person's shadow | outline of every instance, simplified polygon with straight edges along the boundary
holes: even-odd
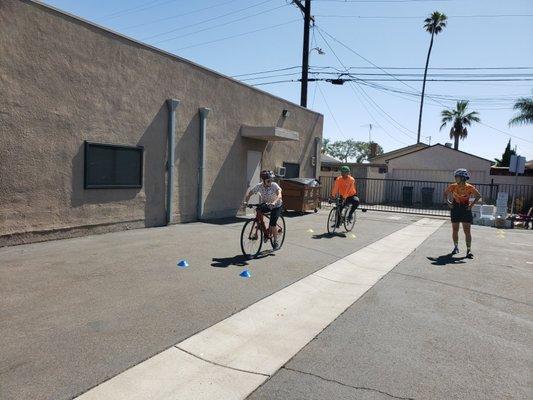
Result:
[[[331,239],[335,237],[339,237],[346,238],[346,234],[344,233],[322,233],[324,234],[314,235],[311,237],[314,239]]]
[[[272,251],[265,250],[255,257],[249,258],[241,254],[232,257],[220,258],[213,258],[211,266],[218,268],[226,268],[233,265],[242,267],[248,265],[248,261],[255,260],[263,258],[274,255]]]
[[[427,257],[428,260],[430,260],[432,265],[442,266],[450,264],[464,264],[467,257],[464,256],[460,257],[454,257],[453,254],[449,253],[449,254],[439,256],[435,258],[436,257]]]

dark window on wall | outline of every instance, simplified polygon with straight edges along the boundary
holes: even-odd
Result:
[[[379,173],[382,174],[386,174],[387,172],[387,167],[379,167]]]
[[[140,146],[127,146],[104,144],[93,143],[85,141],[84,185],[85,189],[101,188],[142,188],[143,164],[143,152],[144,148]]]
[[[285,178],[298,178],[300,174],[300,165],[296,163],[292,163],[284,162],[282,166],[286,168]]]

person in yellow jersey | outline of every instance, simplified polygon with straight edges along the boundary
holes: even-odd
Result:
[[[454,244],[453,254],[459,253],[458,240],[458,235],[460,224],[462,224],[465,235],[466,245],[467,251],[466,258],[474,258],[471,249],[472,238],[471,233],[471,225],[473,221],[472,208],[481,198],[479,191],[472,185],[466,182],[470,179],[469,172],[465,169],[459,169],[454,172],[455,183],[449,185],[444,192],[444,196],[447,203],[451,209],[450,213],[452,225],[452,237]]]
[[[356,183],[354,178],[350,174],[350,168],[347,166],[343,166],[340,168],[341,176],[337,177],[335,180],[332,192],[332,197],[339,195],[344,199],[344,203],[339,213],[340,215],[344,206],[351,205],[351,208],[348,215],[348,222],[351,223],[354,213],[356,209],[359,205],[359,198],[355,195],[357,195]],[[341,221],[337,221],[337,227],[341,226],[340,225]]]

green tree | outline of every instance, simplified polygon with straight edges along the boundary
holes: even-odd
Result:
[[[450,138],[454,140],[454,149],[458,151],[459,143],[459,139],[464,140],[468,134],[467,126],[471,126],[472,122],[481,122],[477,111],[467,112],[468,105],[469,101],[463,100],[457,102],[455,109],[446,109],[441,112],[442,119],[441,131],[449,122],[451,125],[450,134]]]
[[[330,154],[329,152],[331,144],[331,140],[327,138],[323,138],[322,141],[321,153],[324,154]]]
[[[518,111],[518,114],[512,118],[509,122],[509,126],[531,124],[533,124],[533,97],[529,98],[523,97],[525,98],[519,98],[515,103],[513,108]]]
[[[511,141],[510,138],[501,159],[495,159],[496,162],[498,167],[509,167],[510,163],[511,155],[516,155],[516,149],[511,149]]]
[[[383,148],[378,144],[374,142],[355,142],[357,143],[357,151],[358,153],[356,157],[356,162],[359,163],[369,160],[371,155],[371,144],[374,143],[376,146],[376,155],[384,154],[383,153]]]
[[[446,27],[447,21],[447,16],[444,14],[436,11],[431,14],[431,16],[425,19],[424,24],[424,28],[427,32],[431,34],[430,44],[428,50],[424,73],[419,115],[417,141],[417,143],[420,143],[421,129],[421,125],[423,109],[426,81],[427,73],[430,57],[431,52],[434,40],[434,36],[439,34]]]
[[[344,141],[336,141],[332,143],[329,147],[329,152],[328,154],[335,158],[336,158],[345,163],[350,159],[356,158],[357,152],[357,142],[353,140],[349,139]]]
[[[335,158],[340,160],[345,163],[354,160],[358,163],[362,162],[369,159],[370,155],[370,142],[355,141],[351,139],[343,141],[336,141],[330,144],[329,147],[328,154]],[[383,154],[383,150],[381,146],[377,145],[377,154]]]

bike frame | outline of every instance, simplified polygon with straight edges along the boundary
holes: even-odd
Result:
[[[271,237],[270,229],[268,229],[265,223],[265,217],[268,218],[257,206],[256,211],[256,215],[254,219],[258,225],[258,229],[262,229],[261,230],[265,236],[265,239],[270,239]]]

